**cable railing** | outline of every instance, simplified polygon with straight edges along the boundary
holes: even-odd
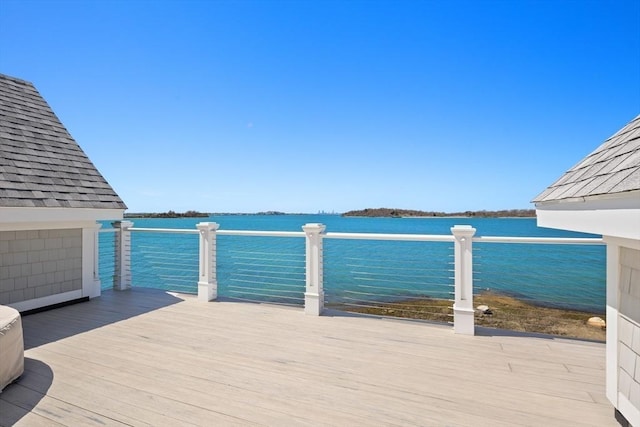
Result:
[[[230,236],[221,236],[218,241],[218,296],[234,300],[253,302],[266,302],[283,305],[304,306],[305,278],[305,270],[304,243],[301,239],[293,237],[283,237],[275,235],[267,236],[248,236],[242,234]]]
[[[131,244],[138,256],[132,257],[131,264],[132,279],[136,286],[163,289],[170,291],[197,294],[198,271],[199,267],[197,230],[156,229],[146,228],[131,228],[132,233]]]
[[[104,290],[113,288],[116,262],[115,241],[117,234],[119,230],[112,228],[104,228],[99,230],[98,239],[98,276],[100,280],[101,289]]]
[[[383,241],[343,239],[340,232],[331,236],[335,239],[325,243],[324,250],[325,272],[324,276],[325,306],[332,309],[393,317],[409,318],[450,322],[453,316],[452,312],[454,289],[451,243],[389,240]]]
[[[514,296],[521,300],[543,306],[584,310],[600,310],[604,308],[600,302],[605,292],[605,248],[600,239],[525,238],[482,237],[474,239],[474,295],[479,296],[487,292],[496,292]],[[580,293],[580,301],[576,301],[574,295]],[[592,268],[598,265],[602,268]]]
[[[133,285],[197,294],[198,300],[209,301],[217,298],[304,307],[305,313],[319,315],[325,308],[387,316],[449,322],[453,320],[455,333],[474,334],[474,322],[492,315],[485,310],[478,317],[478,305],[483,305],[490,296],[517,300],[520,312],[530,306],[604,312],[605,281],[604,274],[604,252],[602,239],[533,238],[513,237],[473,237],[476,230],[469,226],[452,226],[450,235],[395,234],[326,232],[323,224],[306,224],[301,232],[286,231],[218,230],[217,223],[198,223],[195,229],[134,228],[130,222],[123,221],[115,235],[100,236],[101,252],[100,276],[105,288],[109,286],[110,274],[115,289],[125,289]],[[116,254],[109,258],[105,253],[111,250]],[[495,308],[497,298],[490,303]]]
[[[483,310],[476,310],[476,324],[517,330],[556,333],[564,334],[563,329],[570,329],[572,323],[579,323],[592,316],[605,316],[604,298],[606,291],[605,247],[600,239],[526,238],[482,237],[474,239],[473,255],[474,259],[473,288],[475,305],[488,307],[487,315]],[[604,339],[604,331],[598,338]]]

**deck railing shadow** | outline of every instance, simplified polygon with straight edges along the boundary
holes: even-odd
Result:
[[[121,292],[104,291],[100,297],[46,311],[38,311],[23,316],[22,321],[25,351],[31,349],[134,317],[181,302],[182,298],[163,290],[147,288],[136,288]],[[0,427],[13,426],[33,410],[47,393],[53,381],[54,372],[50,366],[37,359],[26,357],[24,373],[18,380],[4,389],[0,395]]]
[[[386,315],[348,311],[330,308],[324,308],[322,315],[325,317],[341,317],[358,318],[375,319],[388,321],[411,322],[450,329],[450,325],[441,321],[425,319],[405,317],[397,317]]]
[[[134,288],[124,291],[103,291],[101,297],[55,309],[55,313],[48,311],[40,312],[24,316],[22,320],[24,336],[24,342],[26,350],[82,333],[181,302],[183,299],[163,290],[147,288]]]
[[[603,344],[602,340],[584,338],[582,337],[576,337],[561,335],[557,335],[534,332],[518,331],[513,330],[479,326],[475,326],[475,336],[496,337],[532,338],[552,340],[574,341],[579,342],[591,342],[597,344]]]

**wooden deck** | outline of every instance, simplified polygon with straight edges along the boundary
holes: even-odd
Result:
[[[129,425],[142,426],[308,425],[355,426],[616,426],[612,407],[604,396],[605,344],[519,335],[515,333],[486,330],[474,337],[456,335],[446,326],[335,313],[320,317],[305,316],[301,309],[244,303],[222,302],[199,303],[191,296],[171,295],[158,290],[136,289],[123,292],[107,292],[92,301],[24,317],[26,370],[21,380],[0,393],[0,425],[45,426]]]

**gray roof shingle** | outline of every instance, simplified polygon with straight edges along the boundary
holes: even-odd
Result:
[[[111,209],[126,209],[126,206],[64,127],[47,103],[31,83],[15,78],[0,74],[0,207],[55,207]]]
[[[640,114],[608,139],[599,147],[572,168],[533,200],[534,203],[579,199],[594,196],[623,193],[631,191],[640,190]]]

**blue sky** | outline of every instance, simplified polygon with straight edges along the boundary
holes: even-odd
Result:
[[[408,0],[378,1],[66,1],[0,0],[0,72],[33,82],[74,137],[133,212],[195,209],[210,212],[253,212],[269,210],[292,212],[342,211],[376,207],[450,211],[532,208],[531,199],[640,112],[640,3],[636,1],[430,1]]]

